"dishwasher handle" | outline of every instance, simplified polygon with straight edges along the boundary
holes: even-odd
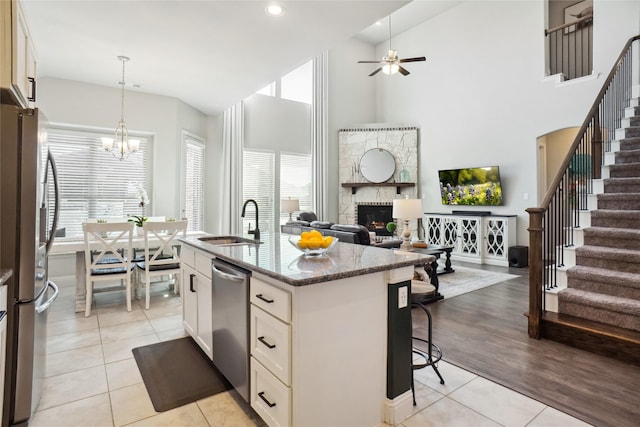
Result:
[[[245,275],[241,273],[237,272],[232,269],[228,269],[223,267],[219,265],[212,264],[212,270],[213,274],[225,279],[237,282],[243,282],[245,279]],[[224,272],[221,268],[225,270]]]

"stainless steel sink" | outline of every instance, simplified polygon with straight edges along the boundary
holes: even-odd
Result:
[[[198,240],[202,241],[209,244],[220,246],[227,246],[250,245],[254,245],[261,244],[262,242],[252,239],[245,238],[237,236],[207,236],[203,237],[199,237]]]

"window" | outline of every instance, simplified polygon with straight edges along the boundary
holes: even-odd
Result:
[[[304,103],[311,104],[312,100],[312,78],[313,80],[312,68],[313,62],[310,61],[282,77],[281,82],[281,98]]]
[[[55,159],[58,172],[60,196],[60,213],[58,230],[65,229],[65,236],[70,237],[82,235],[82,223],[89,218],[122,218],[129,215],[149,215],[148,207],[139,207],[141,191],[145,190],[150,194],[151,181],[149,159],[149,140],[136,136],[140,141],[140,149],[122,161],[103,149],[100,138],[112,135],[71,130],[50,128],[48,135],[49,147]],[[54,193],[53,180],[48,179],[48,193],[52,199]],[[53,217],[53,212],[49,212],[49,222]]]
[[[257,203],[259,207],[259,227],[262,232],[274,231],[273,223],[275,218],[274,193],[275,187],[275,156],[274,152],[251,150],[245,150],[243,154],[243,201],[250,199],[254,199]],[[242,225],[243,235],[248,230],[250,223],[253,230],[255,227],[255,217],[253,205],[248,205],[245,217],[243,218]]]
[[[183,207],[184,205],[183,217],[188,220],[188,231],[204,230],[204,155],[205,147],[202,140],[186,132],[183,132],[183,146],[184,152],[183,157],[184,161],[183,166],[184,173],[183,180]]]
[[[280,157],[280,199],[290,198],[299,200],[300,211],[307,211],[312,210],[312,160],[311,155],[297,154],[288,154],[282,153]],[[289,213],[280,213],[280,223],[283,224],[289,220]]]

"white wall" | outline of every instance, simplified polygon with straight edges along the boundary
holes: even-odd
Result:
[[[518,245],[528,245],[528,215],[524,210],[537,204],[537,137],[558,129],[580,126],[615,59],[629,37],[638,33],[640,2],[595,1],[594,67],[600,78],[556,86],[554,82],[544,81],[544,39],[545,5],[539,1],[480,1],[464,3],[392,39],[392,47],[398,50],[400,57],[427,56],[427,62],[405,64],[411,75],[377,76],[377,122],[403,122],[418,126],[421,132],[420,183],[427,211],[450,212],[450,208],[440,205],[438,169],[492,165],[500,165],[506,206],[490,208],[494,214],[518,214]],[[387,41],[377,46],[377,57],[381,57],[389,46]],[[363,80],[369,79],[362,69],[358,78]]]
[[[153,192],[150,196],[152,214],[176,217],[181,217],[179,185],[180,175],[181,129],[186,130],[203,138],[207,138],[207,125],[206,116],[176,98],[148,94],[140,92],[125,91],[125,118],[128,130],[132,132],[143,132],[153,136]],[[120,116],[120,89],[52,78],[43,78],[38,80],[38,105],[52,123],[113,130],[117,126]]]
[[[356,39],[351,39],[328,53],[328,109],[327,113],[328,141],[328,171],[327,187],[329,191],[328,210],[330,217],[321,220],[338,222],[338,198],[340,186],[338,168],[338,129],[356,127],[361,124],[374,123],[376,114],[376,94],[375,77],[366,76],[375,69],[375,64],[357,64],[357,60],[370,60],[378,57],[373,46]]]

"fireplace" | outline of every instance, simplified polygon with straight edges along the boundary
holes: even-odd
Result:
[[[386,223],[393,221],[392,214],[392,204],[357,204],[356,208],[357,210],[357,223],[366,227],[370,232],[374,232],[379,236],[389,236],[393,234],[386,230]]]

